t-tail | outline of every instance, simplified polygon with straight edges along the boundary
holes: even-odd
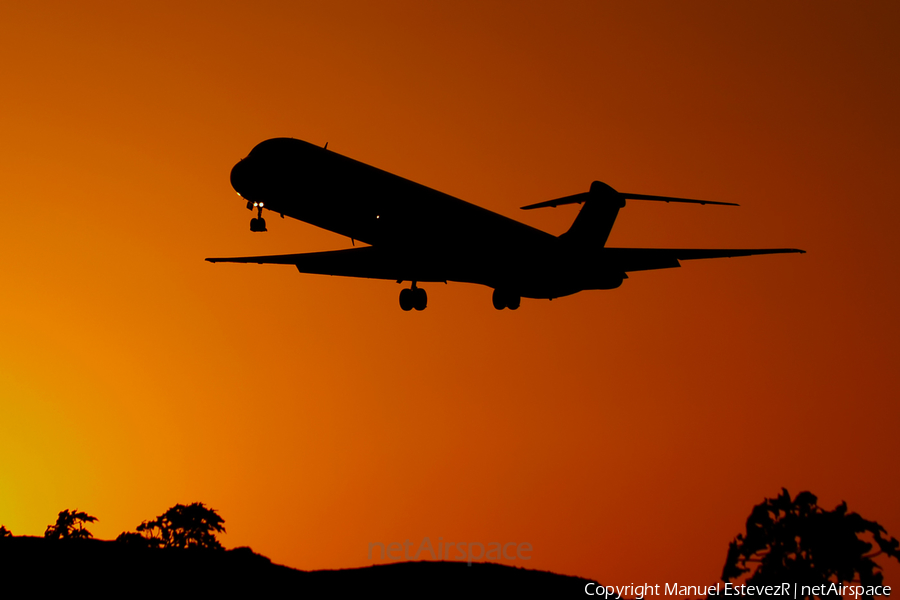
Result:
[[[589,191],[548,201],[522,207],[523,210],[557,206],[576,203],[584,205],[568,231],[561,235],[560,239],[572,244],[605,246],[620,209],[625,206],[627,199],[735,206],[738,204],[731,203],[619,192],[603,182],[593,181]]]

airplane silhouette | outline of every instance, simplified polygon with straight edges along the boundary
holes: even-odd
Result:
[[[737,206],[737,204],[618,192],[604,182],[594,181],[587,192],[522,207],[526,210],[577,203],[584,204],[568,231],[556,236],[398,176],[309,143],[291,138],[276,138],[261,142],[231,170],[231,185],[257,215],[250,223],[251,231],[267,231],[262,208],[338,233],[369,246],[316,253],[205,259],[210,262],[222,262],[293,265],[302,273],[392,280],[412,284],[400,292],[400,307],[405,311],[426,309],[427,295],[418,283],[451,281],[479,284],[493,288],[493,304],[496,309],[518,309],[521,298],[552,299],[587,290],[618,289],[629,272],[679,267],[682,260],[805,252],[797,249],[692,249],[614,248],[604,247],[616,218],[627,199]]]

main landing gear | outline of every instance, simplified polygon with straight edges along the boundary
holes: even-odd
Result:
[[[258,213],[256,218],[251,219],[250,226],[251,232],[267,232],[265,219],[261,215],[263,207],[263,202],[252,202],[252,207],[250,202],[248,202],[247,209],[257,208]]]
[[[495,289],[492,296],[492,302],[495,309],[500,310],[507,308],[511,310],[515,310],[519,308],[521,299],[519,295],[513,294],[500,289]]]
[[[413,309],[417,311],[421,311],[425,309],[427,305],[427,295],[425,290],[417,287],[415,282],[413,282],[411,288],[401,290],[399,298],[400,308],[405,311],[409,311]]]

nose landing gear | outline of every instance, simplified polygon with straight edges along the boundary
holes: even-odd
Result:
[[[258,213],[256,218],[251,219],[250,226],[251,232],[267,232],[265,219],[261,215],[263,207],[263,202],[253,202],[252,205],[248,202],[247,209],[257,208]]]
[[[400,306],[402,310],[407,311],[414,309],[417,311],[421,311],[425,309],[427,305],[427,295],[425,290],[417,287],[415,282],[413,282],[411,288],[401,290],[399,298]]]

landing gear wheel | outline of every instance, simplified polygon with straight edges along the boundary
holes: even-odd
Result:
[[[425,290],[420,288],[414,288],[409,291],[413,292],[413,307],[416,311],[420,311],[424,310],[427,306],[427,294]]]
[[[412,289],[403,289],[400,293],[399,300],[400,306],[403,311],[410,311],[414,307],[414,303],[415,297]]]
[[[506,299],[504,295],[500,289],[494,289],[492,296],[492,301],[493,305],[496,310],[503,310],[506,306]]]
[[[417,287],[413,280],[411,288],[402,290],[400,294],[399,302],[402,310],[407,311],[414,309],[417,311],[421,311],[425,309],[427,305],[427,295],[425,290]]]
[[[520,307],[521,298],[519,295],[508,293],[506,291],[499,289],[495,289],[492,296],[492,302],[495,309],[500,310],[507,308],[511,310],[516,310]]]

